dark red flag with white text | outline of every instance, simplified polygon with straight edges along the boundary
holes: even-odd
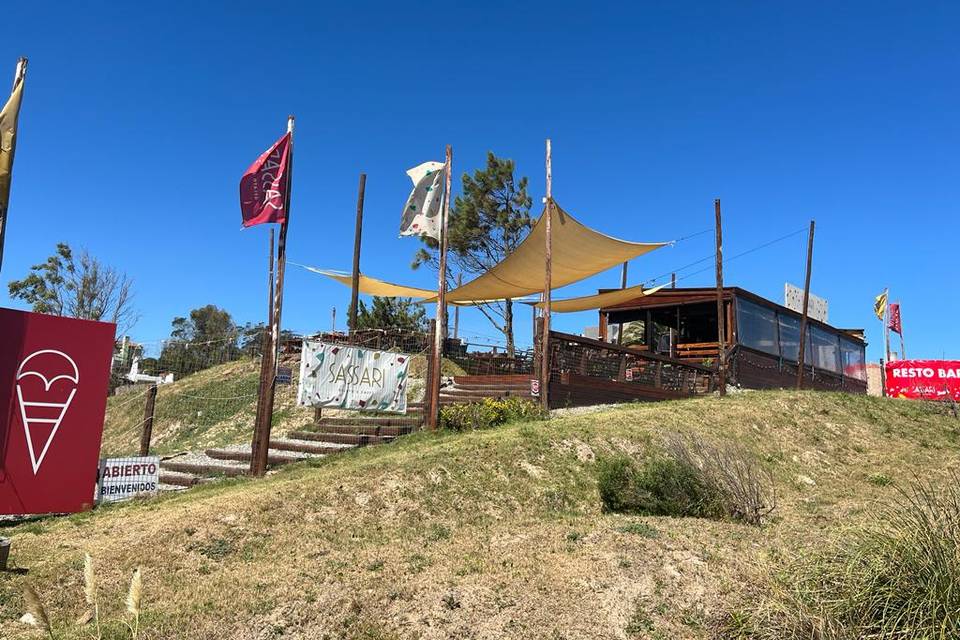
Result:
[[[287,215],[287,191],[289,182],[290,158],[292,149],[291,134],[287,133],[276,142],[273,146],[258,157],[245,172],[240,183],[240,202],[243,220],[242,226],[247,227],[267,223],[285,223]]]
[[[899,303],[891,303],[889,306],[889,315],[888,326],[890,330],[902,335],[902,328],[900,308]]]

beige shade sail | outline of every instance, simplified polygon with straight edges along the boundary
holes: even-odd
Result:
[[[552,219],[552,288],[558,288],[587,278],[631,259],[667,245],[669,243],[640,243],[624,241],[602,234],[580,223],[554,203]],[[445,297],[450,303],[511,298],[518,298],[543,291],[545,282],[545,215],[541,216],[529,234],[515,251],[484,274],[458,288],[449,291]]]
[[[631,287],[592,295],[551,301],[551,312],[565,313],[597,309],[607,306],[614,305],[637,298],[653,294],[667,285],[661,285],[645,290],[641,284]],[[534,307],[541,308],[545,307],[543,302],[531,303]]]
[[[391,283],[361,274],[359,278],[358,292],[370,295],[385,297],[400,297],[423,298],[436,296],[435,290],[417,288]],[[302,267],[312,272],[328,277],[349,287],[353,286],[351,274],[335,271],[321,269],[291,262],[291,264]]]

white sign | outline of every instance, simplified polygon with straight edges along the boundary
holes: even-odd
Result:
[[[131,498],[137,495],[154,493],[158,490],[160,461],[158,456],[149,456],[145,457],[109,458],[101,459],[97,499],[102,503],[119,501]]]
[[[407,372],[410,360],[408,355],[350,346],[330,344],[313,340],[303,340],[300,375],[297,403],[301,406],[323,407],[386,412],[406,413]]]
[[[540,397],[540,383],[539,379],[532,378],[534,379],[530,379],[530,388],[531,396],[537,398],[535,397]]]
[[[808,312],[808,317],[824,323],[828,323],[828,303],[826,299],[816,296],[811,293],[809,297]],[[803,301],[804,293],[803,289],[785,282],[785,307],[802,314],[803,310]]]

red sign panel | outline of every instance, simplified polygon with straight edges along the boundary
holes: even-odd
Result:
[[[939,400],[951,398],[960,402],[960,361],[932,360],[901,360],[887,363],[885,367],[886,394],[890,397]]]
[[[0,308],[0,474],[0,514],[31,514],[75,512],[90,508],[93,503],[114,339],[115,325],[23,312]]]

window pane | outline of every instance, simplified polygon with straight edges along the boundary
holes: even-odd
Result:
[[[774,310],[740,299],[738,303],[738,331],[740,344],[775,355],[779,355],[777,337],[776,314]]]
[[[814,358],[813,363],[816,368],[825,370],[836,373],[840,373],[840,362],[838,336],[822,329],[818,327],[811,327],[811,341],[813,348],[813,354]]]
[[[784,359],[795,362],[798,360],[799,348],[800,326],[800,320],[791,316],[778,314],[780,330],[780,339],[781,353]]]
[[[865,349],[864,345],[848,339],[841,337],[840,341],[843,370],[843,375],[861,380],[866,380]]]

